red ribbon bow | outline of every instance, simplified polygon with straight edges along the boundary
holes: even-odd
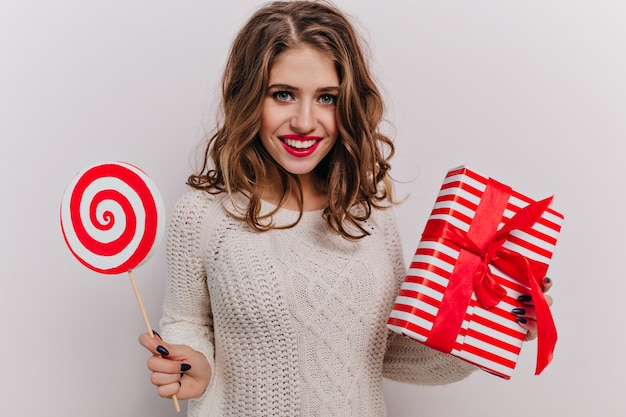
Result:
[[[426,344],[438,350],[446,352],[451,351],[462,324],[466,309],[473,291],[483,308],[490,309],[500,302],[506,294],[506,290],[497,282],[488,265],[493,265],[505,274],[529,288],[537,316],[537,327],[538,339],[536,375],[542,372],[552,359],[557,337],[556,330],[551,313],[540,284],[547,271],[547,265],[527,258],[502,246],[512,231],[531,228],[551,204],[552,197],[527,205],[507,221],[497,230],[511,193],[511,188],[490,178],[468,231],[466,232],[443,220],[431,219],[427,223],[422,237],[429,239],[442,239],[453,243],[461,249],[438,312]]]

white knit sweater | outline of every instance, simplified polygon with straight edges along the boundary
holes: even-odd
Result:
[[[213,369],[212,381],[202,397],[189,402],[188,417],[259,416],[378,417],[386,415],[382,389],[382,376],[402,381],[423,384],[443,384],[461,379],[476,368],[450,355],[442,354],[389,331],[385,323],[402,280],[406,272],[396,225],[390,210],[374,212],[364,226],[371,235],[356,242],[350,241],[329,230],[320,211],[305,212],[300,222],[293,228],[260,233],[228,215],[224,207],[232,207],[226,194],[215,195],[191,190],[178,201],[170,221],[167,242],[169,276],[161,324],[162,337],[168,342],[188,345],[206,355]],[[282,210],[273,218],[276,224],[288,224],[298,217],[296,211]]]

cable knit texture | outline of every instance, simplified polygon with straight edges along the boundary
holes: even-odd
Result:
[[[189,401],[188,417],[296,416],[337,417],[386,416],[381,383],[383,376],[401,381],[428,385],[449,383],[463,378],[476,368],[452,356],[442,354],[389,331],[385,323],[406,270],[404,264],[397,227],[390,210],[376,212],[363,226],[372,234],[356,243],[342,238],[327,227],[320,211],[305,212],[299,224],[292,228],[259,233],[227,214],[233,207],[225,194],[213,195],[195,190],[184,195],[177,204],[170,220],[167,243],[169,276],[161,328],[164,339],[172,343],[186,344],[206,355],[213,370],[212,381],[202,397]],[[273,219],[276,225],[287,225],[297,218],[298,212],[282,209]]]

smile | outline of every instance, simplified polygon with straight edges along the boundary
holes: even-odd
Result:
[[[287,152],[294,156],[300,157],[304,157],[312,154],[322,140],[322,137],[312,136],[304,136],[292,134],[284,135],[278,137],[282,143]]]

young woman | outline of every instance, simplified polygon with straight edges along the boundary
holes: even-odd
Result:
[[[463,379],[476,368],[450,355],[443,354],[386,330],[386,320],[406,271],[396,224],[389,209],[392,199],[387,179],[394,143],[378,130],[384,110],[381,96],[371,76],[354,28],[340,11],[324,2],[297,1],[272,3],[258,10],[243,27],[233,44],[223,79],[222,122],[207,145],[203,169],[188,179],[192,190],[179,200],[170,221],[167,245],[169,279],[161,324],[163,340],[141,335],[139,341],[155,355],[147,363],[160,396],[190,399],[188,416],[385,416],[382,377],[420,384],[444,384]],[[527,324],[532,331],[532,315]]]

